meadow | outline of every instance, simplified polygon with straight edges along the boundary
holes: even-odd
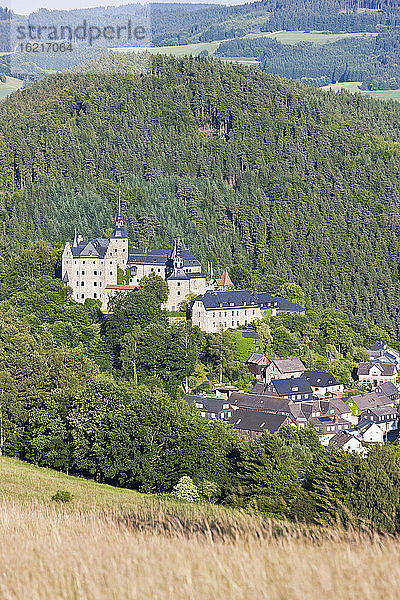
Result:
[[[346,90],[352,93],[360,93],[367,97],[383,100],[396,100],[400,101],[400,89],[390,90],[384,90],[368,91],[360,89],[361,82],[343,82],[324,86],[322,89],[335,91]]]
[[[191,505],[154,504],[154,498],[105,486],[21,463],[12,459],[1,458],[0,534],[2,541],[0,552],[0,599],[11,600],[131,600],[149,598],[156,600],[236,600],[262,598],[273,600],[314,600],[323,596],[328,600],[398,598],[396,580],[400,574],[400,542],[395,538],[368,533],[345,532],[335,527],[324,530],[305,530],[302,526],[262,521],[254,516]],[[75,494],[73,500],[65,505],[52,502],[49,496],[61,486]]]
[[[358,37],[373,36],[377,34],[370,33],[353,33],[333,34],[321,32],[281,31],[275,32],[256,32],[247,34],[237,39],[251,39],[263,37],[269,37],[277,40],[285,44],[296,44],[300,42],[305,41],[316,44],[326,44],[348,37]],[[117,47],[108,49],[117,52],[142,52],[147,50],[153,54],[166,54],[178,57],[188,55],[196,56],[206,51],[210,55],[214,55],[220,44],[231,39],[221,40],[207,42],[202,42],[183,45],[178,45],[154,47]],[[240,62],[245,61],[241,56],[236,59],[231,59]]]
[[[22,88],[23,83],[22,80],[12,77],[8,77],[7,75],[6,79],[6,83],[0,82],[0,100],[4,99],[6,97],[18,89]]]

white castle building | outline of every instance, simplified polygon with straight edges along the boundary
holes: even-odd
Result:
[[[163,249],[137,249],[128,247],[128,238],[120,208],[119,209],[115,228],[110,238],[99,238],[89,241],[83,241],[82,237],[75,235],[72,247],[68,242],[65,246],[62,257],[62,271],[64,284],[72,288],[74,300],[83,303],[88,298],[101,300],[102,309],[107,309],[109,299],[118,291],[134,291],[144,276],[154,273],[164,278],[167,282],[169,290],[168,300],[164,308],[172,311],[179,310],[180,305],[190,297],[197,296],[205,293],[207,289],[206,279],[201,272],[201,263],[188,251],[182,249],[177,242],[173,250]]]
[[[201,264],[189,251],[183,250],[177,242],[173,250],[165,249],[138,249],[128,247],[128,238],[121,212],[120,206],[115,227],[110,238],[99,238],[89,241],[83,241],[82,237],[75,235],[72,246],[66,242],[62,257],[62,282],[72,288],[72,297],[83,304],[87,298],[100,300],[103,309],[107,309],[110,298],[117,293],[137,290],[140,280],[153,272],[166,280],[169,291],[168,299],[163,308],[170,311],[178,311],[183,303],[190,301],[190,310],[193,324],[199,326],[204,332],[216,332],[222,329],[235,329],[262,317],[265,311],[269,310],[272,316],[280,312],[304,314],[304,308],[281,297],[275,297],[263,292],[239,290],[232,290],[232,283],[227,272],[223,273],[220,279],[212,279],[208,282],[201,272]]]

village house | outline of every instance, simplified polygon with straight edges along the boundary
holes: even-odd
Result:
[[[309,371],[304,371],[302,375],[309,383],[315,395],[321,397],[328,395],[337,396],[342,396],[344,389],[344,385],[337,382],[333,375],[329,372]]]
[[[247,437],[251,439],[256,439],[265,431],[272,433],[278,432],[281,427],[288,424],[293,424],[293,420],[288,415],[277,414],[240,408],[234,412],[232,416],[228,421],[237,431],[241,437]]]
[[[374,387],[380,384],[388,382],[395,384],[397,380],[397,368],[395,364],[374,362],[364,362],[359,364],[358,370],[357,372],[360,383],[364,385],[370,385]]]
[[[355,427],[349,430],[349,433],[354,434],[357,438],[363,442],[370,443],[384,443],[384,433],[381,427],[369,419],[363,418]]]
[[[311,401],[313,397],[312,390],[307,380],[302,377],[283,379],[274,379],[267,385],[266,389],[267,393],[279,396],[280,397],[287,398],[294,402],[303,402],[308,400]]]
[[[369,408],[374,408],[382,406],[386,406],[393,407],[393,400],[383,393],[373,392],[361,394],[350,397],[344,400],[352,412],[354,416],[359,416],[361,412]]]
[[[341,432],[332,437],[329,441],[329,445],[341,449],[346,452],[355,452],[362,455],[366,454],[366,449],[363,445],[361,440],[357,438],[354,434],[350,433],[347,431],[341,431]]]
[[[395,364],[398,369],[400,365],[400,352],[397,350],[389,346],[388,344],[380,342],[376,342],[369,350],[371,362],[390,363]]]
[[[190,406],[192,406],[198,410],[201,416],[211,420],[217,419],[226,420],[232,416],[233,411],[227,399],[220,398],[209,396],[185,395],[183,399]]]
[[[250,372],[255,378],[260,379],[264,379],[266,369],[270,362],[268,358],[262,354],[253,353],[247,361],[248,368]]]
[[[399,401],[399,391],[395,385],[391,382],[386,382],[388,383],[384,383],[377,386],[374,391],[379,394],[384,395],[387,397],[394,403]]]
[[[291,416],[290,400],[276,396],[259,395],[242,392],[235,392],[230,395],[229,401],[230,405],[233,409],[244,408],[251,410],[256,410],[278,414],[284,414],[288,416]]]
[[[382,430],[384,434],[389,432],[398,428],[398,417],[397,410],[392,407],[378,407],[374,408],[369,408],[365,410],[361,413],[360,420],[365,419],[377,424]]]
[[[294,357],[294,358],[281,359],[277,359],[271,362],[268,366],[265,371],[265,377],[266,383],[270,383],[271,379],[277,379],[298,378],[303,374],[305,370],[305,366],[299,358]]]
[[[327,446],[331,438],[332,438],[340,432],[349,430],[353,427],[350,422],[342,418],[335,416],[331,416],[326,415],[322,416],[309,417],[308,424],[313,423],[318,431],[320,438],[321,443]]]

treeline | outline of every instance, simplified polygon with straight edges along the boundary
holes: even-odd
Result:
[[[284,44],[269,38],[237,39],[221,43],[217,51],[218,55],[228,57],[256,57],[260,62],[260,67],[264,72],[271,73],[284,77],[296,79],[308,85],[322,86],[338,82],[355,81],[362,82],[362,89],[396,89],[400,87],[399,63],[400,59],[400,34],[398,28],[374,37],[350,38],[331,43],[318,45],[306,42],[301,42],[295,45]]]

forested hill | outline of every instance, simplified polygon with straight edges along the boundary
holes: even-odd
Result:
[[[86,237],[100,235],[113,223],[120,184],[131,243],[147,246],[169,245],[177,235],[204,262],[212,260],[216,268],[237,263],[299,283],[313,302],[370,316],[389,330],[399,329],[400,199],[400,104],[374,101],[345,93],[328,93],[266,75],[255,69],[200,58],[178,60],[164,56],[144,57],[150,64],[149,73],[135,75],[67,73],[47,78],[0,104],[0,241],[2,254],[10,254],[33,239],[44,238],[58,244],[72,239],[75,226]],[[125,56],[111,56],[107,69],[134,60]]]

